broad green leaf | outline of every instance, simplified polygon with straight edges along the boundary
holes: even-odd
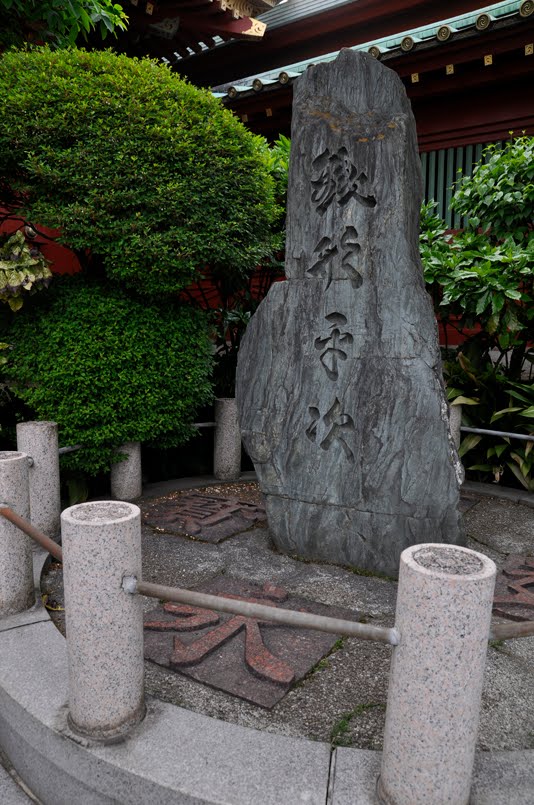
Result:
[[[478,434],[468,434],[462,441],[459,449],[458,454],[460,458],[464,455],[470,450],[477,446],[481,440],[482,436]]]
[[[521,407],[508,407],[510,408],[503,409],[493,414],[490,420],[490,424],[499,419],[507,413],[518,411],[522,410]]]
[[[450,404],[451,406],[456,405],[479,405],[481,400],[474,398],[470,398],[460,395],[453,400]]]
[[[507,462],[507,465],[512,472],[519,481],[523,487],[529,491],[534,491],[534,479],[530,480],[523,475],[517,465],[511,462]]]

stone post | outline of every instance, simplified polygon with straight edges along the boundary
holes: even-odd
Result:
[[[133,500],[139,497],[142,493],[141,442],[127,442],[117,449],[116,453],[127,454],[127,459],[121,461],[113,464],[111,468],[111,495],[114,499],[126,501]]]
[[[122,584],[123,576],[141,577],[141,547],[140,510],[134,504],[110,501],[84,503],[67,508],[61,515],[68,659],[69,669],[69,724],[75,732],[98,741],[114,741],[142,719],[144,712],[143,622],[141,598],[123,591]]]
[[[15,614],[31,607],[34,602],[34,590],[32,560],[32,548],[30,539],[14,525],[0,515],[0,617]],[[23,452],[3,451],[0,455],[0,501],[22,517],[29,519],[30,514],[28,456]]]
[[[215,400],[215,419],[216,425],[214,439],[214,475],[217,480],[226,481],[236,480],[240,477],[241,461],[241,438],[237,412],[236,400],[232,398],[223,398]]]
[[[461,434],[462,404],[450,405],[450,426],[451,434],[457,449],[459,449],[461,440]]]
[[[491,615],[496,568],[493,562],[483,555],[467,549],[439,544],[422,544],[405,549],[401,556],[395,627],[401,634],[400,644],[394,650],[391,667],[381,772],[377,788],[380,800],[388,805],[439,805],[467,805],[469,799]]]
[[[58,443],[58,427],[56,422],[37,421],[18,423],[16,427],[17,439],[17,448],[21,451],[27,453],[33,460],[29,473],[30,493],[30,518],[32,525],[39,529],[52,539],[58,539],[60,527],[60,513],[61,509]]]

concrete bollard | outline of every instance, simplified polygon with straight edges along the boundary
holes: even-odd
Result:
[[[139,507],[129,503],[106,501],[78,504],[67,509],[61,514],[68,660],[69,670],[69,724],[75,732],[100,742],[111,742],[121,737],[143,718],[145,710],[144,699],[143,632],[142,602],[139,596],[125,592],[122,588],[123,576],[141,577],[141,528]]]
[[[37,421],[18,423],[16,427],[17,439],[17,448],[21,451],[27,453],[33,461],[29,471],[30,493],[30,518],[32,525],[39,529],[52,539],[57,539],[59,535],[61,506],[60,495],[60,481],[58,443],[58,427],[55,422]]]
[[[35,601],[34,590],[31,540],[13,524],[0,515],[0,618],[21,612],[31,607]],[[24,518],[29,519],[30,513],[29,486],[29,464],[28,457],[25,453],[13,451],[2,451],[0,455],[0,501]]]
[[[127,442],[117,449],[116,453],[126,454],[128,458],[112,465],[111,470],[111,497],[117,500],[127,501],[137,499],[142,493],[142,478],[141,455],[141,447],[140,442]]]
[[[461,434],[462,404],[450,405],[450,428],[451,434],[457,449],[459,448],[461,440]]]
[[[401,554],[396,616],[396,627],[401,634],[400,644],[394,650],[391,667],[381,771],[377,789],[380,801],[389,805],[467,805],[469,799],[489,633],[496,568],[493,562],[483,555],[464,548],[439,544],[426,544],[409,547]]]
[[[226,481],[236,480],[240,477],[241,465],[241,438],[238,420],[236,400],[232,398],[223,398],[215,400],[215,421],[216,425],[214,439],[214,475],[217,480]]]

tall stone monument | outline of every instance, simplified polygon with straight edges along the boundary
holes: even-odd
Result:
[[[457,508],[462,471],[450,432],[434,314],[424,285],[418,245],[418,226],[422,186],[413,115],[400,78],[368,54],[344,50],[334,62],[309,68],[295,85],[293,113],[286,252],[286,281],[274,285],[251,321],[239,354],[237,394],[243,442],[255,465],[266,502],[269,527],[276,546],[288,553],[395,574],[402,550],[419,542],[461,543],[462,533]]]

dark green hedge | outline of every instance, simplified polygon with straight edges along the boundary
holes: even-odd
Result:
[[[148,303],[129,298],[118,290],[80,278],[57,280],[47,293],[15,316],[7,337],[13,346],[7,369],[8,380],[14,393],[34,410],[38,419],[58,421],[61,445],[82,443],[87,448],[68,457],[68,466],[95,473],[110,466],[113,448],[129,440],[154,441],[166,446],[184,443],[191,435],[196,409],[212,398],[209,377],[212,364],[212,348],[203,314],[183,305]]]
[[[223,266],[228,271],[251,269],[265,250],[276,211],[268,148],[264,140],[253,135],[207,91],[188,85],[161,63],[118,56],[110,52],[87,52],[75,49],[53,52],[45,48],[28,52],[6,52],[0,60],[0,94],[3,103],[0,118],[0,203],[11,193],[23,200],[26,217],[34,222],[62,229],[61,241],[85,256],[87,249],[109,277],[139,292],[156,296],[180,290],[196,278],[207,264]]]

